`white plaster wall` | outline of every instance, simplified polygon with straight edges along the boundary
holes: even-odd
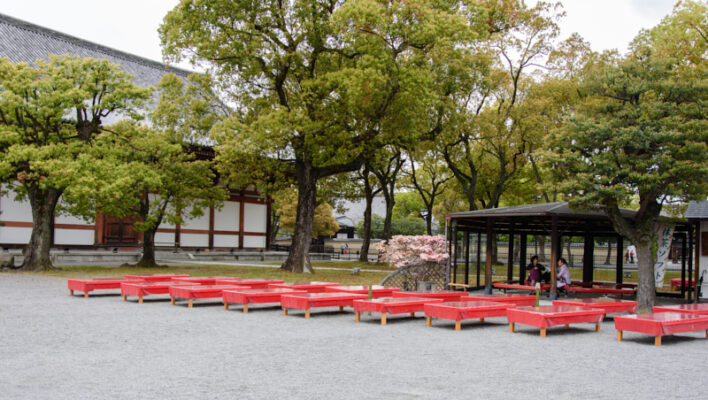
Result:
[[[174,246],[175,242],[175,233],[171,232],[156,232],[155,237],[155,242],[160,246]]]
[[[238,247],[239,235],[225,235],[215,234],[213,240],[214,247],[225,247],[234,248]]]
[[[224,231],[238,231],[239,227],[239,210],[240,202],[225,201],[221,210],[215,209],[214,222],[214,229]]]
[[[0,209],[2,212],[0,215],[0,219],[7,221],[28,222],[32,222],[32,214],[30,205],[28,201],[24,201],[20,202],[15,200],[15,192],[10,189],[0,198]],[[8,185],[3,185],[3,189],[7,189]]]
[[[95,242],[95,230],[77,229],[55,229],[54,243],[57,245],[93,245]]]
[[[265,236],[244,236],[244,247],[247,248],[265,248],[265,244],[266,240]]]
[[[181,233],[180,238],[180,247],[208,247],[208,234],[191,234]]]
[[[266,233],[267,214],[266,216],[267,209],[266,205],[249,203],[245,203],[244,210],[244,232]],[[249,247],[245,245],[246,241],[244,239],[244,246]]]
[[[185,220],[181,227],[185,229],[194,229],[209,230],[209,210],[204,208],[204,214],[200,217],[189,219],[191,209],[187,209],[181,214]]]
[[[29,241],[31,236],[32,228],[16,227],[12,227],[0,226],[0,243],[11,244],[27,244]]]
[[[159,228],[172,229],[176,226],[167,222],[166,218],[163,218],[163,222],[159,225]],[[159,195],[153,194],[149,194],[148,196],[149,198],[151,203],[155,201],[159,201]],[[170,209],[170,212],[174,212],[174,208],[170,205],[168,205],[168,209]]]

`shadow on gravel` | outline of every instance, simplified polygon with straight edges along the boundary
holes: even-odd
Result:
[[[693,342],[697,342],[704,341],[707,339],[695,337],[679,336],[671,335],[667,335],[662,337],[661,342],[661,347],[667,346],[678,345],[682,343]],[[644,335],[633,337],[628,338],[625,332],[622,342],[627,342],[640,344],[654,347],[654,336]]]
[[[92,298],[116,297],[120,297],[122,295],[119,293],[99,293],[95,294],[89,294],[89,299]],[[70,297],[80,298],[84,298],[83,293],[79,294],[74,293],[76,294]]]
[[[591,334],[596,333],[593,325],[592,327],[588,326],[588,328],[576,328],[572,326],[568,328],[562,327],[554,329],[549,327],[547,330],[547,336],[569,336]],[[523,334],[535,336],[540,336],[540,328],[535,328],[519,329],[518,325],[517,325],[515,334]]]

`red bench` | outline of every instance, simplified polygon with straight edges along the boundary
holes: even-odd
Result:
[[[276,284],[283,283],[283,280],[273,279],[262,279],[258,278],[254,279],[245,279],[233,278],[231,279],[219,279],[215,280],[214,284],[218,285],[227,284],[234,284],[242,286],[246,286],[255,289],[264,289],[268,288],[270,284]]]
[[[471,295],[463,299],[465,301],[469,300],[484,301],[504,303],[508,303],[512,304],[517,307],[522,306],[534,306],[536,301],[536,295],[512,294],[487,294],[485,295]]]
[[[451,290],[430,290],[428,291],[408,291],[394,292],[393,295],[394,298],[405,297],[414,297],[435,298],[439,298],[445,301],[459,301],[463,298],[467,298],[469,294],[468,292],[464,292]]]
[[[604,288],[592,287],[592,288],[572,286],[564,288],[569,292],[582,293],[605,294],[618,294],[622,295],[627,294],[631,295],[635,293],[634,289],[620,289],[608,287]]]
[[[171,304],[176,304],[176,299],[188,299],[188,308],[193,308],[193,299],[210,298],[221,298],[223,290],[250,289],[246,287],[235,285],[195,285],[191,286],[169,286],[169,292],[171,299]]]
[[[625,312],[631,313],[635,313],[637,308],[637,302],[635,301],[615,299],[603,297],[604,298],[573,299],[554,300],[552,305],[561,305],[578,306],[601,309],[604,310],[605,314]]]
[[[232,277],[220,276],[216,277],[212,276],[213,277],[185,277],[175,278],[171,280],[182,282],[191,282],[195,284],[204,285],[215,285],[217,280],[229,280],[229,281],[238,279],[238,277]],[[228,284],[233,284],[233,282],[229,282]]]
[[[681,286],[682,282],[681,278],[674,278],[670,280],[671,289],[679,288]],[[695,287],[695,279],[691,279],[690,283],[687,277],[684,281],[686,287]]]
[[[144,282],[139,279],[109,278],[95,278],[93,279],[69,279],[67,282],[70,296],[74,296],[74,291],[79,291],[84,293],[84,298],[88,298],[91,291],[97,290],[120,289],[122,283],[131,283]]]
[[[356,314],[356,322],[360,322],[360,312],[375,312],[381,314],[381,325],[386,325],[387,321],[387,314],[397,314],[410,313],[411,318],[415,316],[415,312],[419,312],[424,311],[424,305],[431,303],[438,303],[443,302],[443,299],[424,297],[388,297],[384,298],[357,300],[353,302],[353,307]]]
[[[346,293],[364,294],[368,295],[369,291],[369,286],[361,285],[355,285],[353,286],[337,286],[329,287],[325,288],[326,292],[339,293],[341,292]],[[371,290],[372,298],[391,297],[394,293],[401,290],[398,288],[381,286],[379,285],[372,285]]]
[[[600,331],[601,325],[604,315],[604,310],[575,306],[555,306],[550,306],[511,308],[507,310],[507,318],[510,324],[509,328],[510,332],[515,332],[515,324],[524,324],[540,328],[540,336],[545,337],[547,328],[552,326],[563,325],[567,327],[572,323],[579,323],[594,322],[596,325],[595,331]]]
[[[493,282],[492,286],[499,289],[510,290],[523,290],[534,291],[536,290],[535,286],[531,285],[525,285],[508,283],[500,282]],[[550,284],[541,284],[540,289],[545,291],[550,289]]]
[[[306,294],[306,291],[300,291],[289,289],[266,289],[252,289],[224,290],[222,293],[222,297],[225,309],[228,309],[230,303],[243,304],[243,313],[248,313],[249,309],[248,305],[254,303],[281,303],[281,295]]]
[[[303,282],[287,283],[269,284],[268,287],[271,288],[282,288],[298,290],[304,290],[309,293],[324,293],[327,287],[335,286],[339,286],[339,283],[314,281],[312,282]]]
[[[690,304],[685,304],[666,306],[655,306],[653,309],[654,312],[675,312],[691,314],[708,315],[708,303],[694,303]]]
[[[123,275],[127,279],[138,279],[142,280],[146,282],[161,282],[170,281],[176,278],[181,278],[191,276],[188,274],[148,274],[144,275]]]
[[[485,318],[507,316],[507,309],[515,307],[512,303],[505,303],[486,301],[464,301],[440,303],[441,304],[425,304],[424,309],[427,319],[427,327],[432,326],[432,318],[438,318],[451,320],[455,321],[455,330],[461,330],[461,321],[465,319],[479,319],[482,323]]]
[[[177,282],[173,281],[157,282],[152,281],[149,282],[125,283],[121,284],[121,292],[123,296],[123,300],[126,301],[128,296],[134,296],[138,297],[138,303],[143,304],[143,297],[155,294],[169,294],[169,286],[193,286],[194,284],[190,282]]]
[[[338,306],[340,311],[343,311],[343,307],[348,306],[352,306],[354,300],[367,299],[367,295],[344,293],[309,293],[297,295],[281,295],[281,304],[283,308],[283,314],[288,316],[288,309],[305,309],[305,318],[310,318],[310,308],[329,307]]]
[[[617,340],[622,341],[624,331],[628,331],[642,333],[655,336],[655,346],[661,346],[661,336],[679,333],[706,330],[706,339],[708,339],[708,315],[693,314],[674,312],[659,312],[661,313],[639,314],[624,316],[617,316],[614,320],[617,331]]]

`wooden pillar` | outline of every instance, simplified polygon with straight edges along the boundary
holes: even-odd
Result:
[[[476,268],[476,287],[479,288],[480,286],[481,263],[481,232],[477,232],[477,247]]]
[[[485,294],[492,294],[492,243],[492,237],[494,234],[492,227],[492,220],[489,218],[487,218],[486,241],[485,268]]]
[[[700,261],[702,244],[701,243],[702,238],[700,226],[701,226],[699,221],[695,222],[696,235],[695,258],[695,278],[696,284],[692,286],[688,286],[693,288],[694,300],[695,303],[698,303],[698,288],[700,273]],[[689,283],[690,281],[690,273],[689,271]],[[707,333],[707,339],[708,337],[708,330]]]
[[[616,240],[616,283],[623,283],[623,238],[621,235],[617,235]]]
[[[239,201],[239,241],[238,248],[243,250],[244,246],[244,224],[245,206],[244,202],[243,193]]]
[[[508,248],[507,269],[507,281],[510,282],[513,280],[513,270],[514,262],[513,264],[514,248],[514,227],[513,222],[510,227],[509,234]]]
[[[591,232],[589,230],[590,228],[587,224],[585,230],[584,243],[583,266],[583,282],[593,282],[594,262],[594,238]]]
[[[215,211],[213,207],[209,207],[209,225],[208,244],[208,248],[213,250],[214,246],[214,229]]]
[[[520,236],[520,248],[519,271],[519,284],[524,284],[526,276],[526,269],[527,247],[527,234],[523,232]]]
[[[470,242],[470,232],[465,230],[464,235],[465,258],[465,275],[464,284],[467,285],[469,284],[469,266],[470,250],[469,246]]]
[[[552,218],[551,245],[551,263],[550,270],[551,276],[550,299],[553,300],[557,299],[556,275],[557,267],[557,262],[560,257],[559,251],[560,249],[560,237],[558,227],[558,218],[555,214]]]
[[[682,245],[681,264],[681,284],[680,288],[681,292],[681,297],[685,299],[685,282],[686,276],[687,258],[686,260],[687,254],[687,239],[686,235],[682,235],[681,238]]]
[[[688,234],[688,242],[689,246],[688,257],[688,283],[692,278],[692,271],[694,247],[697,248],[699,247],[694,245],[694,231],[693,227],[689,225]],[[687,290],[688,292],[687,299],[689,303],[691,299],[691,287],[689,283]]]
[[[453,249],[453,257],[452,261],[453,273],[453,283],[457,283],[456,278],[457,280],[457,269],[458,247],[458,237],[457,232],[458,234],[457,228],[458,227],[454,226],[452,231]]]
[[[271,241],[272,229],[271,225],[272,223],[271,217],[272,209],[272,201],[269,196],[266,201],[267,212],[266,231],[266,245],[265,249],[266,251],[270,250],[271,245],[272,245]]]

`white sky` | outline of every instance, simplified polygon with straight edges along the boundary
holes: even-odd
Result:
[[[107,46],[155,60],[161,60],[161,52],[157,30],[165,14],[177,4],[179,0],[0,0],[0,12],[7,15]],[[561,23],[561,38],[567,37],[573,32],[578,32],[589,42],[594,50],[617,48],[623,53],[627,50],[627,45],[642,28],[649,28],[659,23],[662,17],[670,13],[677,0],[562,0],[567,15]],[[526,0],[530,4],[535,4],[536,0]]]

